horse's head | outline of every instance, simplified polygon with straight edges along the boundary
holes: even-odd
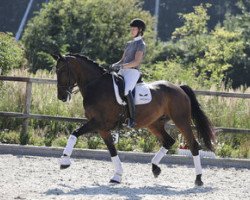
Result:
[[[56,69],[57,79],[58,99],[64,102],[69,101],[71,98],[72,91],[75,86],[76,82],[74,75],[70,66],[70,64],[68,58],[61,55],[54,55],[53,53],[52,57],[57,61]]]

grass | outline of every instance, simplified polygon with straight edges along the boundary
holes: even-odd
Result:
[[[203,96],[198,96],[200,104],[215,126],[220,127],[229,127],[250,129],[250,99],[244,99]],[[57,90],[56,85],[42,84],[32,84],[32,98],[31,113],[36,114],[42,114],[55,116],[80,117],[84,117],[84,110],[82,104],[83,100],[79,92],[74,95],[70,103],[63,103],[57,99]],[[41,146],[59,146],[64,147],[67,141],[68,135],[80,125],[75,123],[31,119],[29,125],[29,144]],[[220,133],[217,139],[217,154],[223,157],[229,157],[250,158],[250,135]],[[146,130],[143,129],[138,131],[122,132],[120,140],[117,146],[118,150],[129,151],[139,151],[148,152],[157,151],[160,145],[156,138],[150,135]],[[0,107],[0,111],[17,112],[23,112],[25,99],[25,83],[19,82],[6,82],[0,82],[0,92],[1,96]],[[0,117],[0,142],[5,143],[9,143],[20,144],[21,119],[6,118]],[[99,136],[93,136],[89,137],[81,137],[75,145],[80,148],[97,148],[106,149],[105,145]],[[38,71],[35,75],[23,70],[14,70],[8,75],[13,76],[25,76],[37,78],[44,78],[55,79],[55,75],[44,71]],[[170,152],[174,153],[178,147],[179,139]],[[229,92],[245,92],[250,93],[250,88],[244,91],[241,89]]]
[[[202,96],[201,98],[199,95],[199,100],[204,110],[211,120],[215,126],[220,127],[228,127],[237,128],[250,129],[250,100],[248,99],[231,98],[219,97],[207,97]]]

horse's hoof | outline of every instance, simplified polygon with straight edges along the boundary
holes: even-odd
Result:
[[[111,179],[109,183],[121,184],[119,183],[122,183],[116,180]]]
[[[203,186],[204,183],[202,182],[201,178],[201,174],[200,174],[196,176],[195,185],[198,186]]]
[[[113,177],[110,179],[110,183],[114,183],[118,184],[121,183],[122,177],[122,175],[117,173],[115,173]]]
[[[70,157],[68,156],[63,155],[63,157],[62,155],[59,161],[60,169],[65,169],[69,167],[71,167],[69,166],[73,163],[70,161]]]
[[[198,186],[203,186],[205,184],[200,180],[195,180],[195,185]]]
[[[153,173],[155,178],[156,178],[160,175],[161,171],[160,167],[156,166],[158,165],[152,164],[152,171]]]
[[[69,165],[60,165],[60,169],[66,169],[71,166]]]

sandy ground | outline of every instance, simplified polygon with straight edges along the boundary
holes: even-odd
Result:
[[[169,199],[173,200],[177,199],[194,200],[202,199],[227,200],[229,199],[236,200],[250,199],[250,170],[244,169],[227,168],[227,169],[213,167],[203,169],[203,179],[205,183],[203,187],[194,187],[194,170],[192,166],[166,165],[161,165],[162,174],[156,179],[152,176],[150,164],[128,163],[123,163],[124,172],[123,183],[116,185],[107,183],[112,175],[113,169],[111,162],[82,159],[74,159],[73,165],[69,168],[65,170],[59,170],[58,162],[57,158],[4,155],[0,155],[0,200],[5,200],[22,199],[37,200],[44,199],[49,200],[53,199],[60,200],[80,200],[91,199],[104,200],[109,199],[118,200],[122,199],[137,200],[141,199],[154,200]]]

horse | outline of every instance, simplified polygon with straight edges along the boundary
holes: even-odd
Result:
[[[72,132],[68,140],[62,156],[60,160],[60,169],[68,168],[71,164],[70,157],[78,137],[90,132],[98,132],[106,145],[111,157],[114,168],[114,174],[110,180],[111,183],[121,183],[123,170],[122,165],[112,138],[111,131],[114,130],[121,119],[121,115],[124,111],[124,106],[117,103],[115,96],[113,85],[112,74],[107,70],[94,61],[83,55],[77,54],[70,54],[64,55],[59,54],[51,56],[56,60],[57,92],[58,99],[65,102],[70,99],[74,87],[78,86],[80,92],[83,98],[83,104],[87,120],[88,121]],[[149,103],[142,105],[136,105],[136,123],[135,128],[147,128],[151,133],[155,135],[162,145],[160,149],[151,160],[152,166],[152,172],[154,177],[158,177],[161,172],[159,165],[160,161],[175,142],[175,139],[168,134],[164,127],[169,120],[172,120],[177,128],[183,136],[193,156],[193,160],[195,169],[195,185],[199,186],[203,186],[202,175],[202,168],[199,153],[201,146],[197,141],[192,129],[193,123],[196,127],[198,138],[202,138],[207,149],[213,151],[214,127],[202,109],[192,89],[186,85],[179,86],[163,80],[149,83],[152,99]]]

